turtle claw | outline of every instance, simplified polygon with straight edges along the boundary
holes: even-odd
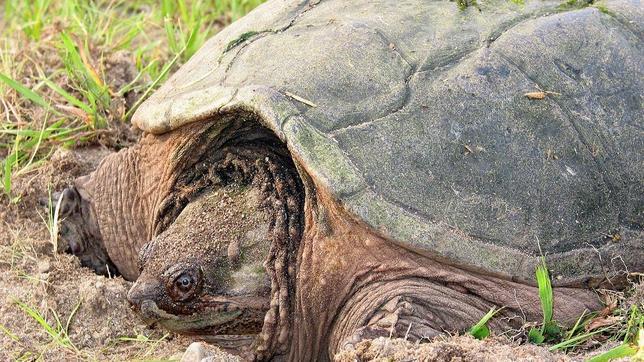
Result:
[[[120,275],[119,271],[110,259],[103,244],[98,226],[90,214],[90,209],[86,200],[84,200],[76,188],[72,186],[65,189],[58,194],[54,215],[55,230],[57,237],[57,249],[78,257],[82,266],[90,268],[97,274],[112,277]]]

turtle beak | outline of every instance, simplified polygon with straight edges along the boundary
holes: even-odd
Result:
[[[150,309],[144,307],[150,305],[152,303],[156,305],[155,301],[161,299],[161,286],[159,282],[153,281],[145,281],[138,279],[127,293],[127,298],[131,305],[142,313],[145,319],[158,319],[158,316],[154,315],[145,315],[151,313],[145,313],[144,309]]]

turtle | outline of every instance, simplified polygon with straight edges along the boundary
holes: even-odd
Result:
[[[622,288],[632,273],[644,270],[643,218],[644,140],[642,136],[643,10],[637,1],[481,1],[472,3],[441,1],[270,1],[266,2],[214,36],[136,110],[131,122],[145,133],[137,144],[106,157],[94,172],[75,181],[59,200],[60,236],[83,263],[99,272],[116,272],[134,283],[127,297],[145,319],[175,331],[218,340],[223,345],[246,348],[253,359],[323,360],[367,337],[388,336],[422,340],[444,332],[467,330],[493,307],[505,307],[489,324],[496,330],[543,320],[534,268],[547,263],[554,294],[554,318],[563,323],[574,322],[585,310],[602,306],[593,288]]]

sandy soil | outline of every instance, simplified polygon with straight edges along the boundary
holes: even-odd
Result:
[[[151,359],[178,360],[193,340],[146,327],[128,305],[126,294],[131,284],[120,277],[110,279],[96,275],[88,269],[80,267],[78,260],[72,256],[54,252],[46,222],[48,210],[46,204],[48,192],[61,190],[75,178],[89,173],[110,150],[103,148],[87,148],[74,150],[58,150],[46,164],[35,172],[18,177],[15,181],[15,192],[22,196],[18,204],[11,204],[4,198],[0,210],[0,360],[36,360],[40,358],[47,361],[70,360],[147,360]],[[546,348],[529,345],[518,345],[507,339],[497,337],[479,341],[467,336],[441,337],[430,343],[416,344],[400,339],[381,338],[362,342],[352,349],[338,354],[335,359],[342,362],[355,361],[564,361],[585,359],[590,355],[573,357],[548,352]],[[51,330],[39,323],[30,312],[42,314]],[[610,348],[607,344],[602,350]]]
[[[377,339],[364,341],[360,343],[352,350],[339,353],[336,357],[336,361],[342,362],[363,361],[376,361],[380,362],[393,361],[508,361],[572,361],[564,354],[552,354],[545,348],[532,345],[517,345],[504,338],[488,338],[482,342],[468,336],[452,336],[437,339],[431,343],[416,344],[402,339],[389,339],[381,337]]]

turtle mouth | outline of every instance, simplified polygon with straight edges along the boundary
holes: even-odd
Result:
[[[262,306],[258,308],[252,305],[242,305],[235,300],[231,301],[221,297],[217,297],[197,304],[195,313],[189,314],[175,314],[160,308],[154,300],[147,299],[141,302],[139,308],[141,316],[146,323],[151,324],[155,323],[167,329],[184,334],[209,336],[218,335],[237,335],[256,334],[261,331],[264,315],[269,306]]]
[[[234,321],[242,315],[242,310],[223,311],[218,308],[220,310],[210,310],[206,309],[189,315],[175,314],[170,313],[158,307],[156,303],[152,300],[144,300],[140,306],[140,311],[143,318],[147,323],[157,323],[168,329],[184,333],[199,334],[202,332],[206,332],[214,327],[219,327],[227,325]]]

